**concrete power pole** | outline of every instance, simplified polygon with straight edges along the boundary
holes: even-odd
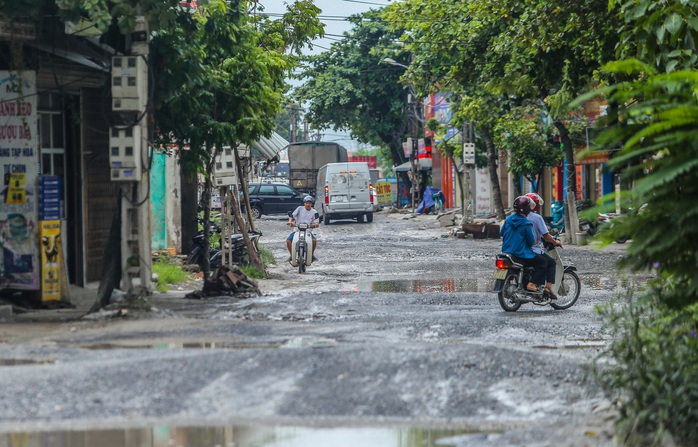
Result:
[[[152,279],[151,229],[150,212],[151,208],[150,193],[150,166],[147,162],[150,158],[148,140],[148,112],[149,102],[146,97],[145,101],[147,105],[144,115],[138,124],[141,129],[141,136],[140,155],[144,161],[141,176],[141,180],[136,186],[138,192],[137,196],[139,200],[138,215],[138,239],[139,248],[138,252],[140,267],[140,282],[142,290],[149,295],[153,291]],[[143,16],[138,16],[132,47],[132,54],[139,55],[148,61],[149,57],[149,35],[147,19]],[[144,75],[147,83],[148,77],[148,66],[146,62]],[[148,87],[145,92],[150,92]]]
[[[463,128],[463,153],[464,169],[463,173],[464,177],[463,186],[463,223],[470,223],[474,217],[474,208],[473,185],[474,180],[475,156],[474,131],[472,123],[464,123]]]
[[[137,118],[126,128],[113,127],[111,137],[118,136],[110,139],[110,160],[112,181],[127,182],[124,186],[124,190],[129,191],[121,204],[121,229],[122,287],[132,294],[152,294],[152,268],[149,181],[150,171],[148,147],[148,67],[149,43],[147,19],[143,16],[137,16],[134,32],[129,36],[131,43],[131,56],[115,56],[112,61],[112,68],[114,80],[112,84],[113,110]],[[140,284],[138,290],[132,285],[132,276],[136,274],[139,278]],[[132,261],[135,257],[139,263],[136,267]]]

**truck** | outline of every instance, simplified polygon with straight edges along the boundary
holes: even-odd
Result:
[[[316,197],[316,185],[318,172],[322,166],[330,163],[347,162],[348,158],[347,150],[339,144],[331,142],[306,141],[308,142],[297,142],[289,144],[288,149],[289,175],[289,185],[301,192]]]

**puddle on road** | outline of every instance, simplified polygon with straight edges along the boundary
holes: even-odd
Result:
[[[0,359],[0,366],[19,366],[23,365],[52,364],[55,362],[51,360],[43,360],[21,359]]]
[[[169,342],[167,343],[144,344],[138,345],[133,344],[105,343],[95,344],[84,346],[85,349],[96,350],[125,349],[227,349],[231,350],[254,349],[274,349],[282,346],[282,342],[276,343],[246,343],[224,342]]]
[[[284,341],[263,343],[223,342],[175,342],[148,344],[108,343],[95,344],[84,346],[85,349],[96,350],[129,349],[215,349],[232,350],[255,349],[296,348],[324,348],[336,346],[336,340],[318,337],[293,337]]]
[[[367,282],[359,282],[355,291],[362,292],[417,292],[421,293],[438,292],[492,292],[493,281],[489,278],[471,279],[465,279],[445,278],[443,279],[425,279],[413,280],[405,279],[387,280]]]
[[[382,447],[444,447],[460,445],[470,445],[467,441],[482,441],[491,436],[497,436],[496,432],[457,430],[430,430],[414,428],[329,428],[236,426],[228,427],[191,427],[157,426],[143,429],[76,431],[26,433],[19,432],[0,434],[0,445],[41,447],[58,446],[66,447],[103,446],[178,447],[218,446],[223,447],[353,447],[361,446]]]

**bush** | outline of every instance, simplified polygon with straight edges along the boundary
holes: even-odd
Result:
[[[266,272],[262,271],[261,272],[256,268],[249,266],[240,266],[241,271],[246,275],[251,278],[259,279],[266,278]],[[259,247],[259,252],[262,262],[264,266],[275,263],[275,259],[273,255],[270,251],[260,244]]]
[[[620,410],[617,426],[619,434],[627,439],[624,445],[663,445],[667,437],[684,446],[698,445],[698,351],[698,305],[694,304],[679,310],[671,309],[663,303],[660,292],[656,289],[639,300],[618,305],[611,304],[599,309],[613,337],[607,349],[600,356],[595,365],[595,373],[602,386]]]
[[[179,263],[172,262],[171,258],[165,256],[161,256],[156,259],[152,266],[153,273],[157,274],[158,280],[155,286],[158,291],[165,292],[169,290],[168,284],[177,284],[185,281],[188,279],[188,275],[181,267]]]

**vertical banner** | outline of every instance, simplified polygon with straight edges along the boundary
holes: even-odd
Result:
[[[61,300],[61,286],[63,259],[62,261],[61,220],[45,220],[41,222],[40,232],[41,242],[41,290],[42,302],[53,301]]]
[[[0,289],[11,288],[23,290],[37,290],[39,286],[38,280],[40,268],[37,257],[37,204],[35,187],[38,173],[39,153],[38,155],[36,73],[32,71],[13,72],[0,70],[0,166],[3,173],[0,200],[0,244],[2,248],[0,259]]]
[[[491,197],[492,193],[491,182],[489,176],[489,170],[486,168],[475,170],[475,201],[476,215],[486,215],[494,213]]]

